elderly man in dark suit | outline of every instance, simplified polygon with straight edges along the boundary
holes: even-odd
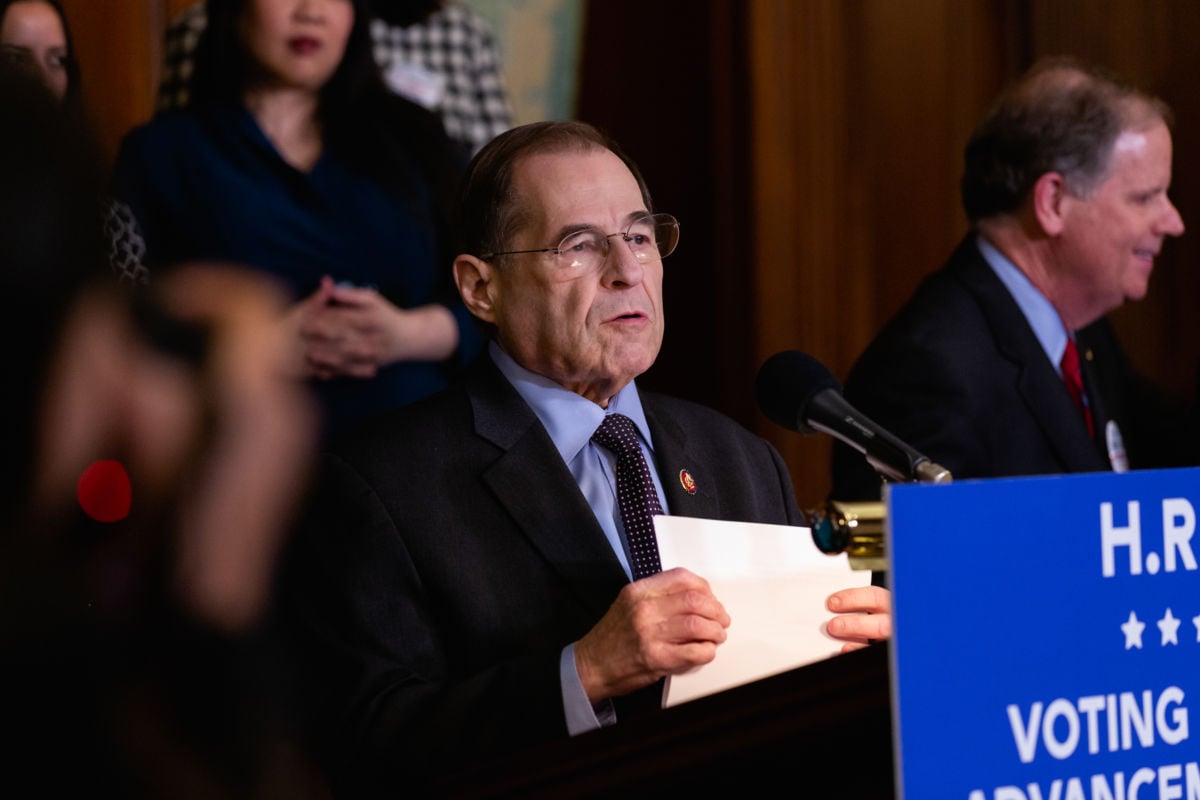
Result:
[[[550,122],[513,128],[488,144],[470,165],[461,200],[463,248],[453,267],[465,305],[493,332],[490,350],[459,386],[365,427],[330,456],[303,544],[312,573],[299,585],[304,617],[316,629],[339,716],[337,784],[411,789],[421,775],[620,722],[661,708],[661,679],[712,661],[731,619],[702,577],[680,568],[641,577],[644,552],[622,514],[616,453],[591,438],[607,416],[626,416],[658,504],[669,514],[775,524],[804,524],[785,465],[770,444],[710,409],[638,389],[634,379],[654,363],[663,336],[662,261],[675,248],[679,223],[655,211],[636,166],[609,139],[582,123]],[[889,597],[881,588],[863,586],[832,595],[830,632],[854,648],[890,635]]]
[[[1164,104],[1073,60],[1053,59],[1038,63],[998,100],[967,144],[961,194],[972,229],[943,268],[929,276],[859,358],[846,380],[845,395],[859,410],[950,471],[956,479],[1079,472],[1180,465],[1196,459],[1194,439],[1179,435],[1180,413],[1131,367],[1104,316],[1127,300],[1144,297],[1155,260],[1166,238],[1183,234],[1184,224],[1168,196],[1172,163],[1171,114]],[[833,454],[833,499],[879,499],[882,482],[859,454],[839,444]]]

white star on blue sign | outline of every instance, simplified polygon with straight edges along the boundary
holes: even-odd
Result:
[[[1168,607],[1163,618],[1158,621],[1157,623],[1162,635],[1161,645],[1165,647],[1168,643],[1178,645],[1177,631],[1180,624],[1181,620],[1174,618],[1169,607]]]
[[[1131,611],[1127,622],[1123,623],[1120,627],[1125,635],[1125,649],[1128,650],[1134,647],[1142,650],[1142,633],[1146,624],[1137,619],[1135,612]]]

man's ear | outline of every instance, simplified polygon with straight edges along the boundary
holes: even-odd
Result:
[[[1064,176],[1057,172],[1047,172],[1040,176],[1033,186],[1031,196],[1034,215],[1043,231],[1049,236],[1059,236],[1065,227],[1065,218],[1073,196],[1069,194]]]
[[[491,264],[476,257],[466,254],[460,254],[455,259],[453,266],[454,279],[465,306],[474,316],[488,323],[495,324],[495,313],[493,299],[495,273]]]

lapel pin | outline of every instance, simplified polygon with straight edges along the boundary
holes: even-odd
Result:
[[[696,492],[696,484],[692,476],[689,471],[685,469],[681,469],[679,473],[679,480],[682,487],[689,495],[694,495]]]

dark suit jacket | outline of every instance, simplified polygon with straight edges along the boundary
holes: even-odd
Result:
[[[1185,414],[1133,370],[1107,321],[1103,319],[1077,332],[1084,381],[1093,413],[1096,438],[1089,438],[1085,422],[1072,403],[1062,381],[1013,298],[979,252],[973,233],[961,243],[944,267],[926,278],[903,308],[883,328],[849,372],[843,394],[860,411],[952,473],[954,479],[1085,472],[1111,469],[1105,441],[1106,424],[1115,420],[1122,434],[1131,468],[1178,466],[1195,462],[1194,440],[1184,433]],[[832,498],[842,500],[879,499],[881,481],[859,452],[839,443],[834,447]]]
[[[408,789],[419,775],[566,735],[558,671],[561,648],[582,636],[601,618],[628,580],[584,497],[536,416],[486,356],[458,386],[386,417],[367,428],[327,458],[300,546],[299,568],[288,589],[310,636],[317,633],[322,680],[340,716],[333,730],[341,751],[335,772]],[[671,514],[778,524],[804,524],[785,464],[771,445],[712,410],[649,392],[640,392],[654,442],[656,462]],[[685,468],[695,480],[695,494],[686,493],[678,475]],[[644,699],[656,707],[660,694]]]

